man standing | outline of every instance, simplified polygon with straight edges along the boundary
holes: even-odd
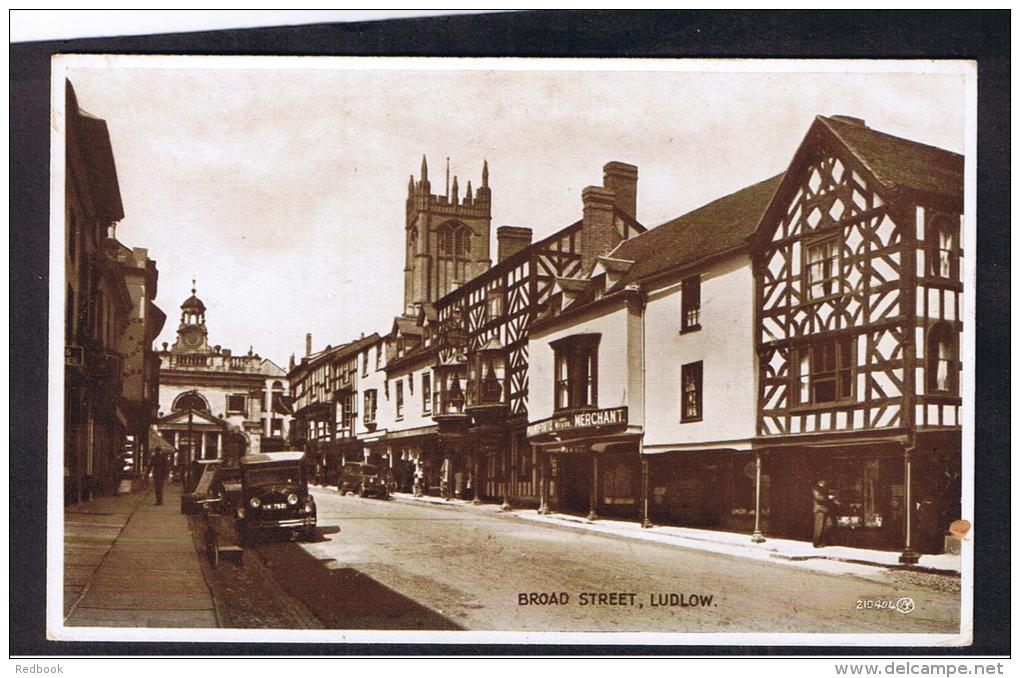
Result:
[[[160,506],[163,502],[163,487],[170,468],[170,461],[168,453],[162,448],[158,448],[151,457],[148,470],[145,477],[147,477],[149,472],[152,473],[156,498],[155,504]]]
[[[813,545],[817,548],[827,546],[834,520],[832,513],[835,507],[835,501],[827,486],[827,482],[823,479],[817,481],[812,488],[814,521]]]

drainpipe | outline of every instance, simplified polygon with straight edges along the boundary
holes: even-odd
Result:
[[[751,540],[754,543],[762,543],[766,540],[762,533],[760,520],[761,512],[761,487],[762,465],[761,452],[757,450],[755,452],[755,519],[754,530]]]
[[[916,564],[921,556],[914,550],[912,541],[913,517],[912,466],[912,454],[916,448],[916,441],[912,435],[911,440],[904,448],[904,493],[905,515],[905,542],[904,549],[899,558],[899,562],[905,564]]]

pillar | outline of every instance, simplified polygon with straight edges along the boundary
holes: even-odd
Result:
[[[517,437],[513,432],[509,433],[510,438],[509,445],[504,445],[503,450],[503,467],[504,471],[502,480],[503,492],[503,501],[500,510],[507,511],[513,510],[510,503],[510,484],[513,471],[512,466],[512,460],[516,457]]]
[[[761,452],[756,450],[755,453],[755,513],[754,530],[750,541],[756,543],[761,543],[765,541],[764,537],[761,530],[761,491],[762,463]]]
[[[476,505],[481,504],[481,492],[480,487],[481,483],[480,470],[480,462],[479,458],[481,454],[480,450],[475,449],[472,454],[472,466],[471,473],[473,498],[472,503]]]
[[[595,452],[591,452],[592,456],[592,481],[590,495],[590,510],[587,519],[592,522],[598,518],[597,509],[598,493],[599,471],[599,453]]]
[[[540,505],[538,511],[539,514],[545,515],[550,513],[549,506],[549,453],[544,450],[538,450],[539,473],[540,491]]]
[[[444,448],[443,455],[443,483],[444,487],[443,492],[443,498],[448,501],[452,500],[453,496],[453,483],[454,479],[453,470],[453,460],[449,450]]]
[[[649,489],[650,461],[648,457],[642,453],[641,456],[641,492],[642,514],[642,528],[649,528],[653,526],[649,516]]]
[[[899,558],[899,563],[910,564],[916,564],[921,556],[914,550],[913,535],[914,501],[912,487],[912,455],[913,447],[904,447],[904,505],[905,526],[904,549]]]
[[[217,432],[216,436],[217,442],[217,459],[224,459],[223,442],[223,436],[221,432]]]

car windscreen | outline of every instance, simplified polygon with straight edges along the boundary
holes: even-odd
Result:
[[[301,472],[299,467],[268,467],[266,468],[250,467],[245,470],[245,477],[249,485],[284,484],[299,484],[301,481]]]

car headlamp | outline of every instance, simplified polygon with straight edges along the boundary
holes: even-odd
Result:
[[[298,503],[299,499],[298,495],[294,493],[290,493],[287,497],[287,501],[288,505],[294,506]]]
[[[249,502],[250,506],[253,508],[259,508],[261,504],[261,500],[257,497],[252,497]]]

